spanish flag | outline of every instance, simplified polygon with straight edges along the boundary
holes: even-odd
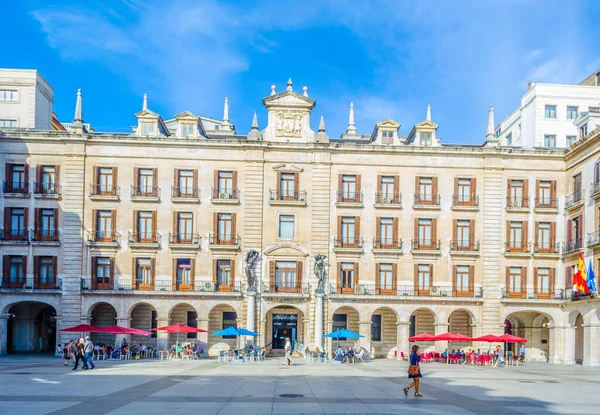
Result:
[[[580,253],[577,269],[578,269],[573,278],[574,290],[575,288],[578,294],[582,292],[587,293],[591,292],[587,284],[586,270],[584,261],[582,253]]]

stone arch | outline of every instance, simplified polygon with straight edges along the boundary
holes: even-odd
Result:
[[[111,303],[105,302],[99,302],[92,305],[88,311],[88,315],[90,318],[90,325],[97,327],[107,327],[117,325],[117,319],[118,317],[117,310]],[[116,335],[108,333],[90,333],[90,338],[94,343],[114,344]]]
[[[504,314],[505,328],[503,332],[525,338],[529,341],[525,344],[526,352],[526,360],[543,361],[547,361],[555,346],[551,337],[549,327],[553,325],[555,320],[550,314],[536,310],[519,310],[521,309]],[[508,343],[506,349],[517,353],[519,346],[518,344]],[[506,322],[510,323],[507,326]]]
[[[436,325],[439,320],[438,316],[434,310],[428,307],[419,307],[412,311],[409,320],[410,323],[409,328],[409,337],[424,333],[432,334],[436,335]],[[435,350],[435,342],[424,342],[421,346],[422,352]]]
[[[451,312],[448,317],[448,331],[452,333],[457,333],[473,337],[473,331],[474,321],[473,314],[468,309],[461,308]],[[451,344],[452,348],[462,349],[470,346],[471,342],[467,341],[468,342],[452,342]]]
[[[169,311],[169,318],[170,324],[177,324],[188,325],[193,327],[197,327],[198,313],[197,311],[193,306],[186,302],[182,302],[174,305]],[[179,343],[181,344],[198,343],[199,333],[168,333],[168,346]]]
[[[157,326],[158,316],[156,308],[152,305],[146,302],[140,302],[133,305],[129,310],[128,315],[130,318],[130,327],[152,332],[152,336],[140,336],[132,335],[132,344],[138,345],[143,344],[150,348],[157,348],[157,333],[151,329],[158,327]]]
[[[575,363],[579,364],[583,364],[584,360],[584,347],[585,339],[584,322],[584,318],[582,312],[574,311],[569,314],[569,323],[574,329],[574,355]]]
[[[358,310],[354,307],[345,305],[333,310],[331,317],[331,323],[329,329],[330,331],[334,331],[340,328],[345,328],[350,331],[360,333],[360,326],[361,316]],[[358,339],[355,339],[337,340],[330,339],[329,349],[333,351],[338,345],[346,348],[351,346],[354,347]]]
[[[285,344],[285,338],[289,337],[294,346],[296,343],[305,344],[308,339],[308,333],[309,325],[304,322],[309,313],[296,305],[278,304],[266,310],[265,318],[264,345],[271,345],[266,348],[273,354],[283,355],[283,348]]]
[[[397,350],[398,340],[398,331],[397,327],[398,321],[398,316],[395,310],[389,307],[380,307],[373,312],[371,318],[371,345],[374,352],[373,355],[377,357],[381,357],[394,358],[394,355]]]
[[[298,251],[301,255],[306,256],[310,256],[310,251],[298,244],[290,242],[283,241],[276,244],[270,246],[264,249],[263,252],[264,255],[269,256],[279,250],[286,251],[281,254],[288,255],[291,253],[294,255],[299,255],[295,252],[289,252],[290,251]]]
[[[2,339],[0,339],[0,354],[7,353],[54,353],[57,342],[57,308],[47,302],[37,301],[15,301],[5,306],[6,313],[3,315],[8,317],[6,321],[6,330],[1,331]]]
[[[237,348],[239,339],[235,337],[227,337],[211,336],[210,333],[216,332],[228,327],[237,327],[237,321],[240,316],[235,308],[228,304],[217,304],[211,308],[208,314],[208,337],[207,344],[200,346],[208,350],[209,356],[217,356],[221,350],[228,350]]]

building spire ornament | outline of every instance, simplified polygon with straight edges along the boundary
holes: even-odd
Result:
[[[258,123],[256,110],[254,110],[253,121],[252,119],[251,129],[254,131],[258,131],[259,126]]]
[[[228,99],[229,98],[225,97],[224,106],[223,120],[225,124],[229,124],[229,110]]]
[[[324,117],[325,116],[321,115],[319,124],[318,131],[320,133],[325,133],[326,130],[325,126]]]
[[[428,103],[426,117],[426,121],[431,121],[431,107]]]
[[[488,115],[488,122],[487,127],[486,140],[493,140],[495,135],[494,111],[493,105],[490,105]]]
[[[286,90],[288,91],[292,91],[293,90],[292,87],[292,81],[290,77],[287,82],[287,86]]]
[[[346,132],[346,134],[356,134],[356,130],[354,118],[354,105],[352,101],[350,104],[349,119],[348,126]]]
[[[270,94],[271,96],[276,95],[276,85],[271,85],[271,92]]]
[[[76,102],[76,106],[74,118],[74,123],[78,123],[82,124],[84,123],[82,107],[82,96],[81,89],[78,89],[77,94]]]
[[[305,86],[303,88],[303,95],[306,97],[308,97],[308,88],[309,87]]]
[[[148,109],[147,100],[147,94],[144,94],[143,99],[143,106],[142,111],[146,111]]]

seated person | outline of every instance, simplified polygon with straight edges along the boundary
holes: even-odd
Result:
[[[350,347],[352,346],[348,347],[346,352],[345,354],[345,358],[347,362],[353,360],[355,353],[352,347]]]
[[[365,348],[364,347],[360,347],[359,351],[356,356],[360,359],[363,360],[365,358],[366,352]]]
[[[444,359],[447,359],[448,355],[448,349],[445,349],[445,350],[442,355],[443,355]]]
[[[344,362],[344,356],[345,354],[343,350],[342,346],[339,346],[337,350],[335,352],[335,360]]]

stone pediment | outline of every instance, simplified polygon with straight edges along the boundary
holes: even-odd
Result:
[[[414,125],[416,126],[414,127],[421,129],[437,129],[439,126],[431,121],[427,120],[426,120]]]
[[[196,122],[199,118],[199,117],[191,112],[186,110],[186,111],[183,112],[176,115],[175,114],[175,119],[180,120],[196,120]]]
[[[274,166],[273,165],[273,170],[279,172],[298,172],[298,173],[303,171],[303,168],[300,167],[293,164],[292,164],[281,163]]]
[[[268,108],[274,107],[297,108],[305,108],[309,110],[315,106],[316,101],[310,98],[296,92],[292,91],[286,91],[264,98],[263,99],[263,104]]]
[[[139,118],[158,118],[161,116],[160,115],[150,110],[146,109],[147,110],[144,110],[135,114],[136,117]]]
[[[303,247],[295,243],[287,242],[280,242],[280,243],[267,247],[263,252],[264,255],[272,257],[294,257],[303,256],[305,257],[310,255],[310,252]]]
[[[387,119],[383,121],[378,124],[379,127],[391,127],[396,128],[396,129],[400,127],[400,124],[388,118],[389,119]]]

